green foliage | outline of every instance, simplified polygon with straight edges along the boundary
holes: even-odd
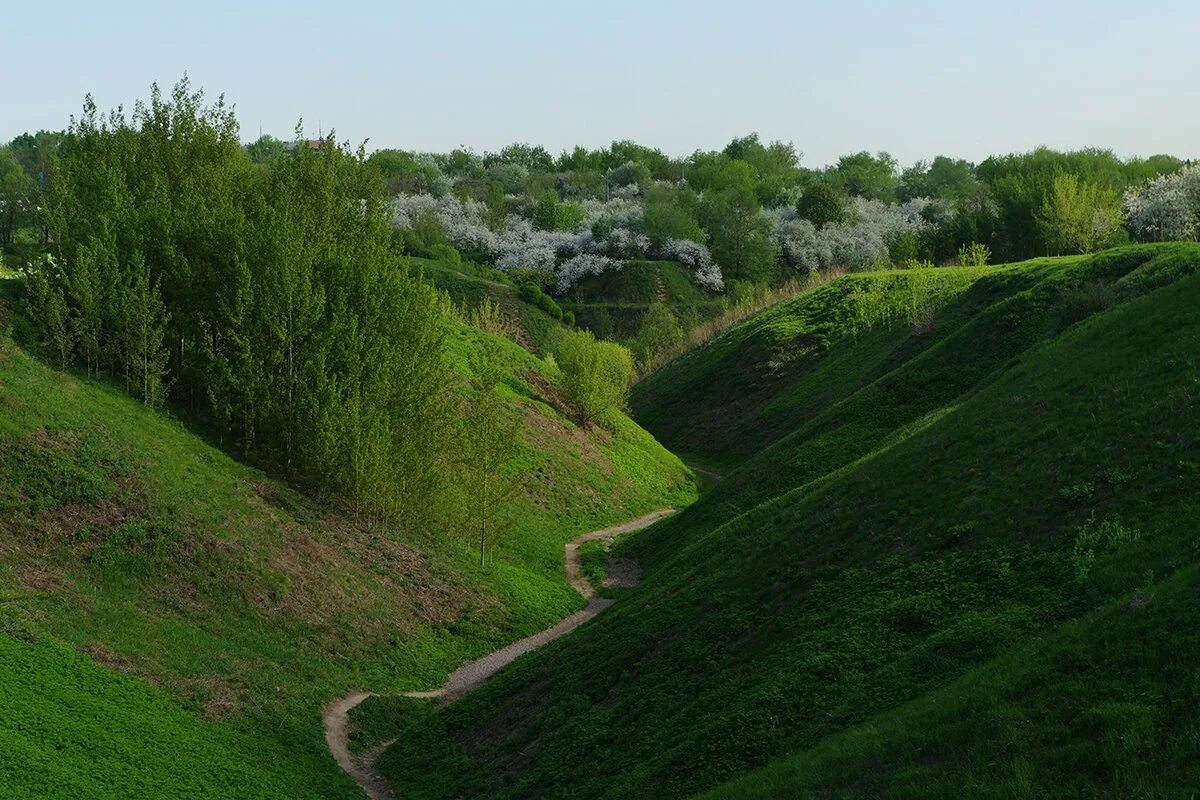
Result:
[[[1072,558],[1076,580],[1081,583],[1087,580],[1095,565],[1098,556],[1127,544],[1137,541],[1140,535],[1136,529],[1130,528],[1114,517],[1109,517],[1100,522],[1090,519],[1077,532],[1072,553]]]
[[[57,264],[52,257],[44,256],[41,261],[23,275],[26,294],[26,307],[42,339],[49,344],[57,358],[58,366],[65,369],[70,360],[75,343],[75,332],[72,328],[70,315],[63,289],[65,281]]]
[[[732,161],[722,165],[715,170],[711,180],[721,188],[707,191],[699,208],[700,219],[709,235],[709,246],[715,261],[720,264],[726,277],[760,281],[774,278],[776,270],[774,248],[769,240],[767,224],[759,212],[761,205],[756,193],[753,169],[746,162]]]
[[[650,363],[656,355],[676,346],[683,340],[685,333],[678,320],[667,305],[663,303],[652,303],[642,318],[641,326],[633,344],[633,350],[638,364],[644,366]]]
[[[102,118],[90,101],[62,144],[56,173],[46,192],[46,214],[60,258],[34,264],[33,315],[66,362],[78,355],[88,373],[105,372],[123,377],[128,389],[150,406],[160,405],[167,395],[204,415],[237,450],[276,462],[300,478],[341,490],[362,510],[374,514],[418,513],[430,496],[444,413],[443,319],[435,292],[400,270],[390,256],[389,205],[363,155],[344,152],[330,139],[266,161],[259,174],[238,141],[236,119],[222,103],[207,107],[182,81],[166,99],[158,92],[128,120],[118,113]],[[61,333],[59,296],[66,301],[70,343]]]
[[[530,282],[526,282],[520,286],[520,295],[522,300],[542,310],[555,319],[562,320],[564,315],[563,310],[553,298],[543,292],[537,284]]]
[[[896,175],[898,167],[896,160],[889,153],[881,152],[876,155],[863,151],[858,153],[842,156],[837,163],[826,175],[847,194],[888,202],[896,200],[897,179]]]
[[[580,204],[572,202],[561,202],[554,191],[548,191],[543,194],[542,198],[533,209],[532,220],[535,227],[541,230],[571,230],[578,226],[583,220],[585,213],[583,208]]]
[[[599,341],[588,331],[576,331],[563,336],[555,351],[555,359],[562,373],[564,393],[577,410],[577,419],[581,425],[621,408],[626,401],[635,372],[633,357],[627,348],[613,342]]]
[[[808,220],[819,228],[831,223],[843,222],[846,218],[846,214],[842,198],[836,189],[828,183],[823,181],[814,183],[805,188],[797,204],[797,212],[800,217]]]
[[[499,354],[494,346],[486,344],[471,355],[472,391],[463,404],[460,417],[464,430],[461,448],[457,454],[458,471],[470,503],[470,531],[478,539],[480,567],[486,566],[488,554],[516,523],[512,513],[512,502],[521,488],[520,476],[513,472],[511,465],[517,451],[520,417],[513,415],[501,393],[502,368]]]
[[[1082,180],[1075,175],[1063,173],[1054,177],[1049,196],[1035,215],[1042,237],[1052,251],[1059,253],[1088,253],[1113,245],[1122,223],[1120,203],[1117,193],[1113,188]]]
[[[968,245],[965,245],[960,248],[958,254],[958,265],[966,267],[983,267],[988,265],[991,257],[991,252],[987,246],[977,242],[973,242]]]
[[[690,191],[667,185],[656,184],[646,193],[643,215],[643,231],[650,240],[652,249],[662,248],[670,239],[684,239],[703,243],[707,237],[695,217],[696,197]]]

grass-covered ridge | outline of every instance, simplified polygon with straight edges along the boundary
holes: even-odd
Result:
[[[899,342],[885,338],[886,321],[830,348],[826,360],[879,334],[887,365],[790,434],[750,458],[689,511],[632,540],[625,550],[643,563],[643,584],[578,636],[522,660],[490,684],[410,730],[380,763],[407,797],[688,797],[780,758],[794,759],[725,789],[721,797],[862,796],[1160,796],[1181,794],[1195,785],[1194,767],[1181,755],[1196,742],[1194,602],[1185,587],[1195,578],[1200,406],[1200,334],[1193,314],[1200,297],[1200,249],[1191,244],[1117,250],[1092,258],[1012,265],[980,277]],[[764,494],[743,474],[781,480]]]
[[[580,429],[556,409],[547,365],[510,341],[492,341],[505,366],[505,398],[522,420],[517,460],[527,480],[516,509],[517,522],[487,569],[479,569],[473,541],[454,529],[463,497],[447,492],[431,530],[361,522],[331,501],[307,496],[208,445],[179,423],[145,408],[107,385],[50,369],[5,337],[0,351],[0,615],[21,625],[0,631],[7,662],[0,683],[0,707],[21,708],[30,692],[45,696],[30,713],[53,714],[60,724],[53,736],[10,712],[1,728],[39,770],[17,796],[174,797],[173,788],[196,786],[205,797],[355,797],[357,791],[330,759],[321,736],[319,708],[354,687],[387,691],[436,687],[458,663],[551,624],[583,602],[562,579],[562,544],[574,535],[693,497],[687,470],[632,421],[615,414],[606,429]],[[73,760],[53,757],[59,742],[71,749],[96,737],[92,715],[71,712],[69,687],[55,684],[59,673],[97,684],[100,697],[120,695],[129,711],[113,724],[142,716],[166,739],[208,742],[173,760],[128,730],[115,731],[112,758],[125,761],[111,784]],[[470,355],[488,336],[452,321],[448,359],[459,374],[469,370]],[[245,764],[260,765],[252,780],[241,781]],[[93,664],[63,648],[87,653]]]
[[[563,307],[571,310],[579,324],[592,330],[600,337],[628,340],[638,335],[649,307],[658,304],[665,305],[686,329],[718,314],[724,306],[725,297],[698,286],[687,269],[673,261],[627,260],[617,269],[597,275],[585,277],[569,291],[563,300]]]

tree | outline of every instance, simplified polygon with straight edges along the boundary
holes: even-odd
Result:
[[[107,363],[148,406],[173,399],[207,420],[235,446],[314,485],[341,492],[364,514],[412,518],[425,510],[438,484],[448,422],[445,312],[436,291],[395,262],[384,180],[362,151],[349,152],[328,138],[257,165],[239,141],[237,121],[221,100],[210,106],[183,81],[167,96],[157,90],[127,118],[120,111],[101,116],[90,98],[61,145],[44,197],[45,217],[53,232],[54,261],[39,266],[30,278],[31,311],[67,364],[76,346],[93,372]]]
[[[472,512],[471,529],[478,534],[480,567],[486,566],[487,553],[512,528],[513,520],[508,513],[511,502],[520,489],[518,474],[512,470],[510,464],[516,453],[520,423],[519,414],[513,414],[502,393],[502,375],[495,343],[486,341],[474,352],[471,362],[473,377],[470,396],[464,401],[462,410],[463,438],[458,461],[461,479]]]
[[[127,385],[148,407],[158,407],[164,402],[166,391],[165,382],[169,355],[164,345],[168,315],[157,283],[151,283],[149,270],[143,259],[136,254],[128,270],[128,282],[122,289],[119,296],[122,323],[120,333],[120,344]]]
[[[984,245],[980,243],[971,243],[971,244],[960,247],[958,254],[958,262],[960,266],[980,267],[987,266],[991,256],[989,249]]]
[[[12,245],[15,232],[20,225],[27,210],[32,185],[16,155],[11,147],[0,147],[0,247]]]
[[[70,276],[66,283],[66,290],[71,304],[71,326],[87,374],[97,374],[100,366],[106,302],[106,285],[117,279],[116,265],[110,263],[110,259],[115,258],[115,245],[105,239],[80,247]]]
[[[637,362],[643,370],[650,364],[656,356],[679,344],[684,338],[685,333],[677,318],[666,304],[656,301],[650,305],[642,319],[634,345]]]
[[[1089,253],[1113,243],[1122,223],[1121,211],[1116,191],[1092,182],[1086,181],[1068,173],[1061,173],[1055,176],[1050,193],[1036,215],[1041,235],[1050,250],[1056,252]]]
[[[577,408],[579,425],[584,425],[612,409],[622,407],[627,399],[635,371],[633,357],[628,349],[616,343],[596,340],[590,331],[575,331],[564,336],[555,352],[555,359],[562,372],[564,393]]]
[[[932,163],[919,162],[904,170],[901,176],[898,191],[899,198],[904,202],[918,197],[935,198],[954,201],[962,199],[970,192],[976,183],[973,165],[966,161],[939,155],[933,159]]]
[[[706,192],[700,211],[701,220],[708,235],[710,249],[714,258],[727,276],[746,280],[766,282],[775,276],[775,259],[774,248],[768,237],[769,225],[760,212],[761,206],[755,192],[753,169],[745,162],[731,161],[721,167],[711,179],[714,184],[724,187]]]
[[[807,187],[803,192],[797,204],[797,213],[801,218],[809,220],[819,229],[830,223],[843,222],[847,218],[842,199],[836,189],[824,182],[817,182]]]
[[[666,185],[658,184],[653,186],[646,192],[643,210],[643,231],[649,239],[652,248],[660,250],[670,239],[684,239],[700,242],[704,241],[704,233],[696,219],[692,210],[696,204],[691,192]]]
[[[1178,172],[1153,179],[1138,189],[1131,189],[1126,192],[1124,202],[1131,231],[1141,240],[1158,241],[1191,239],[1200,234],[1200,165],[1183,168]]]
[[[869,152],[863,151],[841,157],[835,167],[830,171],[829,176],[846,194],[892,203],[896,198],[896,178],[897,162],[889,153],[881,152],[873,156]]]
[[[283,141],[265,133],[254,141],[246,146],[246,150],[252,161],[257,164],[263,164],[268,163],[284,156],[286,151],[286,147]]]
[[[65,369],[70,361],[74,342],[74,334],[70,322],[69,311],[63,289],[64,279],[61,269],[52,256],[44,255],[29,265],[23,273],[27,310],[42,338],[53,350],[58,358],[60,368]]]

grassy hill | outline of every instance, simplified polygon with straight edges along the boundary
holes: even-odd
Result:
[[[517,289],[510,284],[494,279],[493,275],[503,275],[497,271],[466,264],[409,257],[409,263],[419,268],[426,279],[448,294],[457,305],[468,310],[476,308],[486,299],[498,305],[506,317],[515,327],[516,339],[532,352],[544,353],[553,349],[556,332],[561,329],[561,324],[543,310],[522,300]]]
[[[685,797],[711,790],[714,797],[1186,796],[1200,779],[1192,753],[1200,740],[1197,698],[1197,541],[1200,423],[1200,246],[1157,245],[980,270],[852,276],[753,319],[673,365],[639,390],[639,416],[666,441],[731,469],[726,480],[687,511],[630,540],[623,550],[642,563],[644,583],[580,634],[523,659],[476,693],[410,727],[379,765],[407,797]],[[746,450],[721,440],[721,420],[744,431],[764,427]],[[709,423],[695,432],[675,420],[695,411]],[[740,399],[738,385],[757,375],[761,388]]]
[[[590,329],[602,338],[629,339],[637,334],[647,309],[654,303],[664,303],[687,328],[716,315],[722,308],[723,298],[697,286],[688,270],[676,262],[664,261],[632,260],[624,262],[621,269],[581,279],[562,301],[563,307],[573,312],[579,325]]]
[[[619,416],[610,430],[581,430],[555,409],[548,365],[512,343],[498,341],[508,372],[504,381],[514,414],[522,415],[520,462],[528,479],[513,533],[501,543],[493,565],[481,570],[472,542],[451,525],[463,498],[447,493],[436,525],[423,529],[358,520],[329,499],[306,495],[222,453],[167,416],[148,411],[113,387],[52,370],[0,335],[0,743],[0,794],[6,797],[353,797],[359,794],[326,753],[320,726],[320,706],[353,688],[397,690],[437,686],[457,663],[547,626],[583,604],[562,578],[562,544],[577,533],[692,498],[694,490],[685,468],[632,421]],[[485,334],[453,322],[452,359],[463,371]]]

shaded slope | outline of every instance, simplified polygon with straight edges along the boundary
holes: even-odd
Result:
[[[1200,461],[1200,331],[1193,315],[1200,296],[1195,247],[1129,249],[1092,262],[1093,277],[1124,275],[1125,302],[1078,325],[1039,325],[1024,314],[995,316],[996,331],[1027,330],[1026,343],[963,394],[907,423],[815,484],[786,492],[712,528],[681,525],[688,512],[632,541],[630,552],[652,556],[642,588],[580,635],[523,660],[468,698],[424,722],[412,738],[385,754],[379,766],[408,797],[685,797],[788,753],[802,751],[950,685],[1017,648],[1032,647],[1148,584],[1149,588],[1194,563],[1196,466]],[[1074,733],[1081,745],[1062,748],[1058,765],[1038,760],[1038,744],[1054,730],[1034,723],[1028,737],[1011,751],[984,737],[1001,770],[1028,764],[1033,778],[1052,786],[1056,769],[1070,769],[1111,796],[1126,796],[1109,754],[1086,760],[1088,733]],[[1193,730],[1178,712],[1170,676],[1195,667],[1194,660],[1161,673],[1134,657],[1124,661],[1148,690],[1141,700],[1163,724],[1158,743]],[[1090,664],[1050,658],[1032,680],[1059,683],[1066,716],[1110,701],[1113,684],[1084,682]],[[963,735],[948,725],[928,732],[928,743]],[[1161,786],[1183,789],[1187,773],[1166,771]],[[701,521],[711,500],[703,498],[690,518]],[[915,764],[900,751],[895,774]],[[853,779],[841,774],[833,784],[854,789]],[[1048,267],[1068,276],[1074,261]],[[1141,773],[1171,754],[1165,747]]]

